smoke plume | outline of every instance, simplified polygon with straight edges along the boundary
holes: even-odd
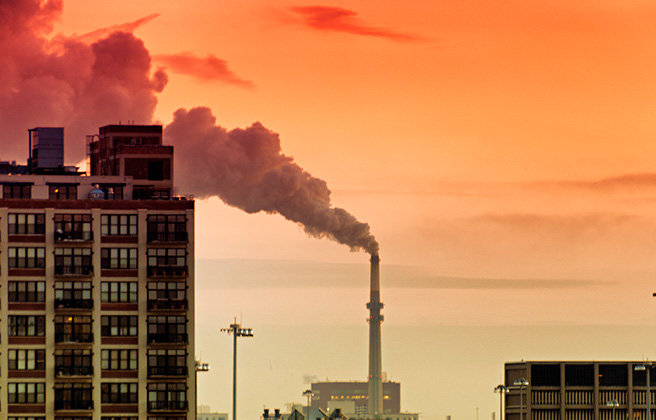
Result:
[[[217,125],[216,120],[209,109],[200,107],[189,110],[181,109],[175,112],[173,122],[165,128],[165,137],[175,145],[175,166],[179,187],[184,191],[192,192],[200,198],[218,196],[226,203],[250,213],[264,212],[277,213],[289,220],[300,224],[309,235],[320,238],[325,237],[346,245],[353,251],[363,249],[374,256],[378,254],[379,246],[366,223],[358,222],[356,218],[343,209],[331,207],[329,189],[324,181],[314,177],[297,165],[292,158],[281,153],[279,136],[257,122],[245,129],[236,129],[229,131]]]

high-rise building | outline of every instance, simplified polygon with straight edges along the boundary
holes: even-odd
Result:
[[[172,147],[162,145],[162,126],[133,126],[104,126],[89,140],[90,174],[50,167],[41,152],[43,135],[31,149],[31,168],[21,175],[1,174],[2,194],[0,201],[0,420],[137,420],[186,420],[196,418],[194,340],[194,201],[188,197],[172,196]],[[58,145],[57,130],[34,130],[29,134],[55,134],[51,145]]]

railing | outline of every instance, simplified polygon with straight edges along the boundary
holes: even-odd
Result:
[[[94,339],[93,333],[55,333],[55,343],[93,343]]]
[[[148,366],[148,376],[188,376],[188,366]]]
[[[94,404],[93,400],[84,400],[78,399],[64,400],[60,398],[55,398],[55,410],[93,410]]]
[[[93,309],[94,303],[93,299],[55,299],[55,309]]]
[[[532,405],[536,406],[543,405],[560,405],[560,391],[541,391],[533,390],[531,394],[531,399]]]
[[[594,401],[594,395],[593,391],[581,391],[567,390],[566,393],[566,405],[570,406],[571,405],[592,405]],[[570,419],[573,420],[586,420],[584,419]]]
[[[70,242],[68,241],[81,242],[79,241],[88,242],[93,241],[93,231],[79,231],[67,232],[55,231],[55,241],[58,242]]]
[[[93,376],[93,366],[73,366],[59,365],[55,367],[56,377],[65,376]]]
[[[59,266],[55,265],[55,275],[60,276],[88,276],[93,275],[93,265],[71,266]]]
[[[157,299],[155,300],[148,300],[148,310],[184,310],[188,309],[188,303],[187,299]]]
[[[570,410],[566,410],[566,420],[593,420],[594,416],[594,410],[582,410],[572,409]]]
[[[627,411],[623,409],[614,409],[616,410],[608,409],[600,410],[599,412],[600,416],[600,420],[623,420],[627,419]],[[640,418],[638,411],[634,411],[634,418],[637,420]],[[644,412],[646,418],[646,411],[645,413]]]
[[[627,392],[618,390],[607,390],[601,391],[600,389],[599,395],[601,404],[604,405],[610,401],[614,400],[618,402],[619,405],[626,405],[627,401]]]
[[[187,410],[188,406],[188,401],[148,401],[148,411],[176,411]]]
[[[188,242],[188,232],[147,232],[147,240],[149,243],[156,242]]]
[[[183,277],[187,275],[188,271],[188,266],[149,266],[147,270],[148,277],[154,278],[177,277]]]
[[[560,420],[560,410],[556,410],[552,409],[551,410],[547,410],[531,409],[531,420]]]
[[[647,397],[646,399],[647,394],[646,391],[634,390],[633,397],[633,403],[636,405],[642,405],[646,406],[647,402]],[[656,407],[656,391],[652,391],[650,388],[651,399],[651,403]]]
[[[184,333],[180,334],[154,333],[148,333],[148,343],[188,343],[188,334]]]

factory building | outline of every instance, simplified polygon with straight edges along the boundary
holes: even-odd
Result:
[[[173,197],[173,147],[162,145],[162,126],[110,126],[100,128],[99,134],[88,137],[89,174],[81,173],[63,163],[63,128],[37,128],[29,130],[30,152],[27,167],[8,163],[1,172],[0,229],[0,419],[25,420],[184,420],[196,418],[194,378],[194,201],[188,197]]]
[[[616,420],[624,419],[647,420],[647,389],[651,395],[651,419],[655,416],[656,388],[655,371],[652,371],[651,362],[639,361],[609,361],[605,362],[591,361],[524,361],[505,364],[505,385],[509,391],[506,395],[505,418],[509,420]],[[513,385],[522,378],[528,383],[523,386]],[[650,384],[647,388],[647,376]]]

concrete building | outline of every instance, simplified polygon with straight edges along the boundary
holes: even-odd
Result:
[[[505,416],[506,420],[518,420],[522,419],[529,420],[617,420],[624,419],[647,420],[647,398],[646,369],[650,369],[651,419],[656,413],[656,378],[649,361],[609,361],[605,362],[591,361],[523,361],[505,364],[505,384],[510,392],[506,395]],[[523,387],[512,385],[520,378],[525,378],[529,384]]]
[[[32,144],[30,162],[35,170],[1,175],[0,228],[0,420],[137,420],[183,420],[196,418],[194,378],[194,201],[172,195],[172,171],[165,172],[166,163],[156,164],[137,180],[129,170],[139,162],[113,164],[143,158],[142,166],[148,169],[153,158],[172,165],[172,147],[162,145],[161,126],[106,126],[88,142],[90,158],[95,164],[87,176],[60,165],[57,130],[46,130],[56,139],[48,142],[48,154],[59,167],[53,169],[41,152],[34,156],[34,150],[43,144],[43,135],[36,146]],[[150,149],[144,153],[130,149],[131,145],[110,148],[106,155],[93,156],[101,140],[118,131],[148,133]],[[108,173],[100,173],[104,167],[113,167]]]

